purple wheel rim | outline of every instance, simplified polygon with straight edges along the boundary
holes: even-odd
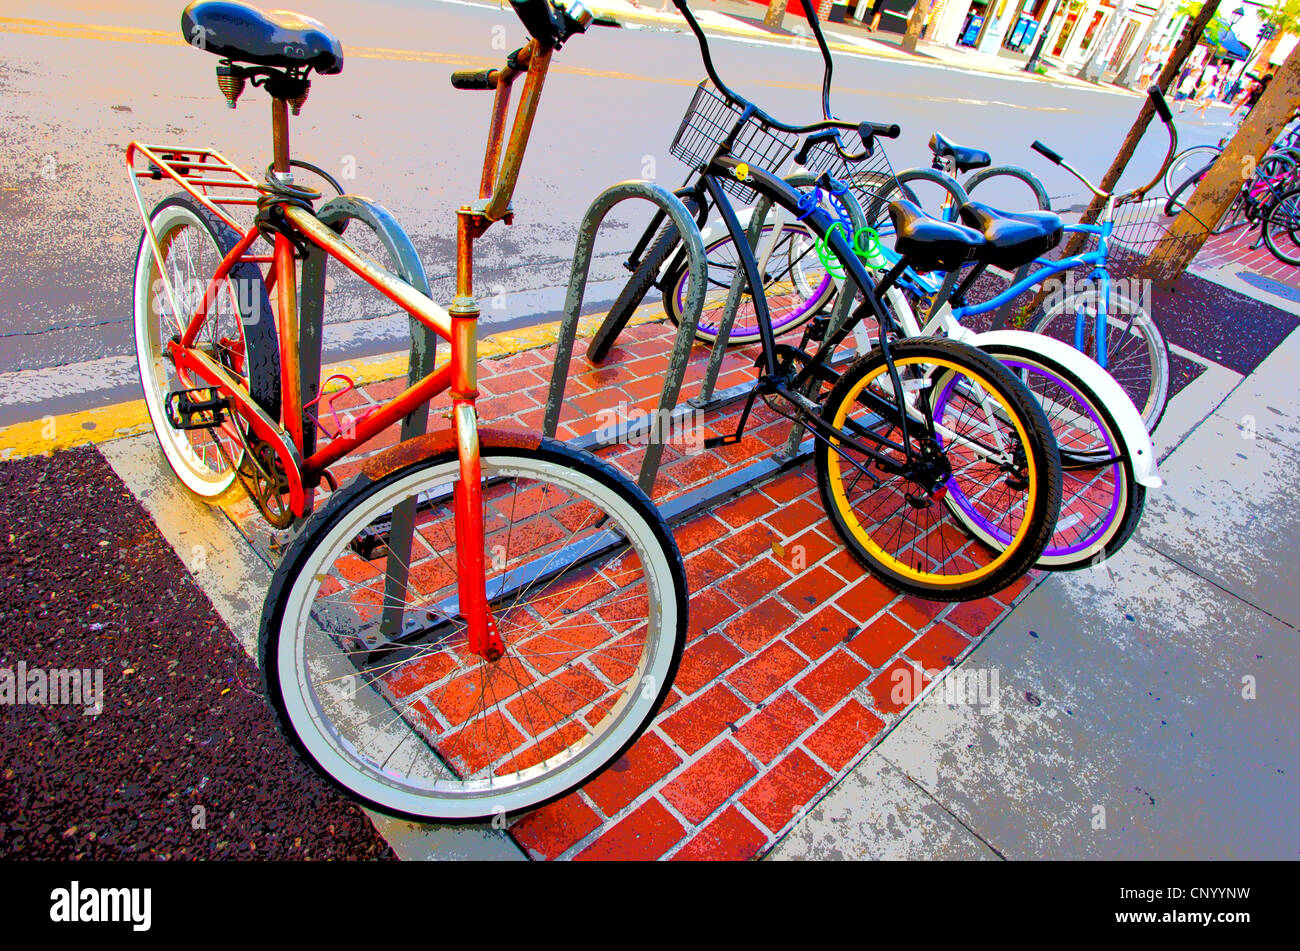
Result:
[[[1121,492],[1120,468],[1121,462],[1111,464],[1116,476],[1106,517],[1097,528],[1080,541],[1069,545],[1054,545],[1050,540],[1043,557],[1061,557],[1075,555],[1093,545],[1111,526],[1118,512]],[[1093,408],[1072,385],[1044,368],[1009,359],[998,360],[1011,369],[1020,369],[1043,376],[1076,399],[1105,440],[1108,455],[1115,456],[1115,447],[1105,427]],[[986,533],[1004,543],[1010,543],[1011,536],[990,522],[975,510],[967,496],[959,489],[955,475],[947,483],[949,495],[963,512]],[[946,384],[935,404],[935,415],[940,418],[956,381],[954,377]]]
[[[785,328],[793,324],[797,325],[809,312],[815,302],[821,299],[832,280],[830,274],[826,273],[811,295],[803,300],[798,308],[772,320],[774,336],[781,334]],[[689,273],[683,273],[673,290],[676,299],[678,314],[684,312],[686,294],[689,281]],[[757,335],[759,330],[756,319],[751,325],[737,321],[733,323],[731,334],[739,336]],[[719,326],[705,321],[702,315],[698,330],[711,335],[716,335]],[[732,242],[729,235],[715,242],[706,248],[706,256],[717,248]],[[796,225],[784,225],[783,234],[802,235],[806,233],[803,228]]]

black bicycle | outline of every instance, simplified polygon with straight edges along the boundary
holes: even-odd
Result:
[[[866,568],[897,589],[930,599],[961,600],[983,597],[1013,582],[1039,559],[1053,532],[1061,504],[1061,462],[1053,432],[1038,402],[1012,372],[984,353],[949,339],[904,338],[880,297],[910,265],[918,271],[947,270],[1009,248],[994,248],[979,231],[930,218],[911,202],[895,202],[887,208],[901,261],[876,285],[851,246],[852,238],[822,198],[844,188],[824,172],[801,191],[753,158],[774,140],[807,135],[854,163],[871,153],[875,134],[896,134],[896,128],[834,119],[829,110],[830,57],[809,0],[802,3],[826,62],[822,121],[802,126],[780,122],[729,88],[717,75],[704,34],[684,0],[674,0],[699,42],[708,80],[698,88],[695,101],[709,100],[710,109],[698,108],[673,147],[693,156],[698,182],[678,195],[719,213],[737,249],[738,264],[753,289],[767,285],[732,199],[746,207],[764,199],[793,218],[827,249],[863,298],[838,326],[825,326],[820,341],[805,333],[804,345],[819,344],[814,352],[776,341],[766,293],[751,295],[761,346],[759,379],[749,393],[734,434],[709,440],[707,447],[740,440],[757,398],[777,413],[808,429],[816,441],[815,463],[823,501],[835,529]],[[839,372],[829,358],[863,319],[881,327],[876,347]],[[651,279],[668,253],[662,232],[641,264]],[[861,152],[849,153],[841,136],[851,129],[861,138]],[[1022,233],[1026,250],[1045,236]]]

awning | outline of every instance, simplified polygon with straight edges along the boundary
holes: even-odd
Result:
[[[1234,34],[1232,30],[1228,29],[1222,32],[1218,39],[1218,45],[1224,57],[1240,61],[1244,61],[1248,58],[1250,51]]]

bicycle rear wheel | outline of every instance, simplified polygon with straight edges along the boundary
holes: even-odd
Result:
[[[1265,243],[1271,252],[1281,261],[1294,265],[1300,265],[1300,188],[1292,188],[1279,196],[1269,209],[1263,223],[1263,234]]]
[[[1112,413],[1082,379],[1066,367],[1030,349],[1000,344],[981,349],[1012,371],[1023,382],[1042,407],[1060,451],[1062,463],[1062,495],[1060,511],[1053,533],[1036,567],[1052,570],[1070,570],[1086,567],[1115,554],[1128,540],[1141,518],[1145,500],[1145,488],[1137,483]],[[1003,534],[954,496],[949,496],[955,512],[972,531],[996,545],[1004,543]]]
[[[1155,320],[1145,308],[1112,285],[1108,302],[1105,338],[1105,360],[1101,359],[1097,339],[1097,318],[1099,293],[1094,285],[1050,305],[1030,329],[1078,347],[1104,367],[1132,399],[1149,431],[1154,432],[1163,414],[1168,399],[1169,365],[1168,347]]]
[[[133,328],[139,373],[151,422],[168,463],[188,489],[205,498],[217,497],[231,485],[237,475],[227,459],[238,463],[243,453],[239,422],[232,414],[223,425],[212,429],[177,430],[168,423],[165,408],[169,393],[204,385],[178,370],[167,344],[183,334],[221,260],[237,244],[240,236],[213,212],[186,193],[177,193],[159,202],[149,218],[164,261],[160,266],[146,233],[141,234],[135,272]],[[236,264],[211,299],[194,345],[247,386],[252,399],[272,417],[278,419],[280,396],[279,359],[274,317],[262,275],[255,263]],[[176,301],[166,291],[169,282]]]
[[[331,497],[285,554],[268,598],[261,631],[262,674],[281,729],[318,771],[354,795],[383,811],[419,819],[466,820],[513,813],[559,797],[593,777],[621,755],[647,727],[669,690],[686,640],[688,593],[684,570],[671,533],[653,506],[626,477],[602,461],[548,439],[535,448],[484,448],[482,456],[487,595],[506,653],[493,663],[469,651],[458,598],[453,493],[460,467],[454,450],[422,460],[373,481],[363,477]],[[393,509],[415,498],[415,531],[405,590],[386,581]],[[390,636],[380,629],[384,607],[401,612],[400,634]]]
[[[996,166],[978,170],[972,174],[963,182],[967,193],[975,200],[992,203],[995,207],[1012,211],[1036,209],[1050,212],[1050,198],[1040,180],[1023,168],[1012,166]],[[975,190],[983,185],[978,198],[974,197]]]
[[[839,438],[818,442],[815,458],[821,495],[831,522],[859,561],[891,587],[923,598],[952,601],[982,598],[1011,584],[1038,561],[1052,535],[1060,508],[1061,460],[1043,410],[1010,371],[985,354],[951,340],[914,337],[891,346],[907,403],[910,454],[902,452],[900,417],[888,366],[879,350],[858,359],[845,372],[826,399],[821,418],[862,445],[875,448],[887,458],[879,460]],[[972,536],[947,502],[950,495],[1006,538]],[[937,436],[925,435],[932,419]]]

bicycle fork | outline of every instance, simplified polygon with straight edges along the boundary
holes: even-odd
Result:
[[[467,280],[451,309],[452,323],[453,381],[451,392],[459,462],[459,479],[453,489],[455,520],[457,579],[460,613],[467,623],[468,649],[490,661],[498,661],[504,654],[504,646],[488,603],[486,591],[486,561],[480,447],[475,402],[478,395],[476,384],[478,306],[470,294]]]
[[[453,413],[457,437],[460,477],[454,488],[455,524],[460,612],[467,624],[468,644],[470,650],[490,661],[496,661],[504,655],[504,645],[487,601],[486,588],[486,564],[480,450],[475,409],[472,400],[458,400],[454,402]]]
[[[1095,270],[1088,276],[1095,281],[1098,292],[1096,307],[1094,334],[1094,359],[1102,369],[1108,369],[1107,323],[1110,287],[1111,281],[1103,261],[1103,266]],[[1086,354],[1086,314],[1080,309],[1076,314],[1074,348]]]

